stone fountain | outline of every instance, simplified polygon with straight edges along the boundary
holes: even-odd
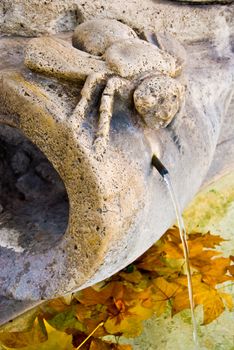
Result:
[[[156,154],[170,171],[171,177],[182,208],[192,199],[203,183],[234,169],[233,116],[232,96],[234,67],[233,50],[233,25],[234,7],[229,0],[223,4],[199,5],[156,0],[107,2],[103,0],[45,1],[40,7],[35,0],[16,2],[2,1],[0,7],[0,59],[0,296],[1,324],[42,301],[89,286],[108,277],[133,261],[153,244],[176,219],[165,186],[151,166],[152,155]]]

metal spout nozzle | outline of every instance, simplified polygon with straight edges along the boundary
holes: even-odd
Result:
[[[168,170],[165,167],[157,157],[155,154],[153,154],[151,162],[152,166],[154,166],[162,177],[164,178],[164,176],[169,174]]]

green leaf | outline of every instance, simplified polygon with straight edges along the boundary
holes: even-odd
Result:
[[[84,331],[84,327],[81,322],[80,323],[76,316],[76,308],[75,306],[71,306],[68,310],[66,310],[63,312],[59,313],[51,319],[46,321],[52,326],[52,327],[56,329],[61,331],[72,330],[72,329],[80,331]]]

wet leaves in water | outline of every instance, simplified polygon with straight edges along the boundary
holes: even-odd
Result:
[[[0,332],[0,341],[5,349],[14,348],[21,348],[27,350],[42,350],[77,349],[83,342],[82,350],[130,350],[132,346],[104,341],[103,336],[108,335],[134,337],[138,336],[142,330],[142,322],[151,317],[153,313],[159,316],[170,306],[172,315],[189,308],[189,300],[183,253],[178,227],[173,227],[164,234],[161,239],[136,261],[122,271],[103,282],[75,294],[69,298],[57,298],[42,305],[38,310],[38,314],[31,329],[24,332]],[[189,234],[188,243],[190,250],[190,259],[195,305],[202,305],[204,314],[203,324],[208,324],[217,318],[225,309],[232,310],[233,302],[231,295],[217,288],[221,283],[234,280],[234,257],[222,257],[215,248],[223,242],[223,238],[208,232],[207,234],[195,233]]]

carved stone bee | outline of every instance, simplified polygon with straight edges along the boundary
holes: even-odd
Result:
[[[73,35],[73,47],[68,43],[62,40],[50,37],[35,38],[30,41],[25,52],[25,64],[31,69],[60,78],[75,81],[85,81],[84,85],[81,91],[81,98],[73,113],[71,120],[76,120],[80,122],[85,118],[86,111],[98,84],[105,82],[105,87],[102,94],[100,103],[98,129],[96,133],[95,144],[96,151],[101,154],[105,153],[109,138],[110,122],[112,117],[114,100],[116,94],[132,101],[137,111],[147,127],[155,129],[163,128],[168,125],[179,110],[184,97],[184,86],[175,78],[180,74],[184,53],[180,44],[167,35],[155,36],[160,46],[146,40],[140,39],[130,27],[118,21],[110,19],[100,19],[85,22],[77,27]],[[166,47],[164,51],[161,46]]]

